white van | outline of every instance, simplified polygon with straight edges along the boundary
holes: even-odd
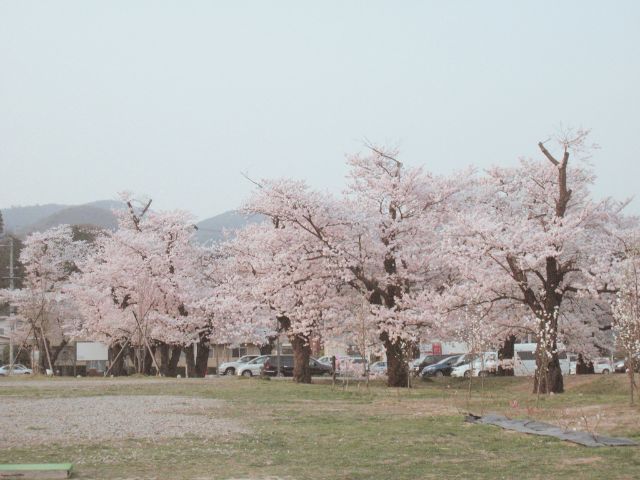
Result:
[[[453,377],[470,377],[471,375],[476,376],[487,376],[496,372],[498,365],[498,356],[497,352],[483,352],[476,355],[476,357],[472,362],[459,365],[452,370],[451,375]]]
[[[536,366],[536,359],[535,355],[537,344],[535,343],[514,344],[514,376],[532,376],[535,374]],[[563,375],[568,375],[571,371],[571,363],[568,355],[564,350],[562,344],[557,347],[560,349],[559,358],[561,370]]]

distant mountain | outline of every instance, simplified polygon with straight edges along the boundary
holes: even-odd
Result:
[[[84,204],[85,205],[105,209],[110,211],[115,210],[125,209],[126,205],[122,201],[112,200],[98,200],[100,201],[95,201]]]
[[[123,203],[109,200],[103,200],[75,206],[56,204],[12,207],[1,210],[5,225],[5,231],[20,236],[24,236],[35,231],[42,231],[61,224],[80,225],[89,225],[112,230],[117,227],[116,219],[111,209],[123,208]]]
[[[116,218],[112,211],[124,208],[124,204],[118,201],[108,200],[100,200],[81,205],[72,206],[59,204],[54,204],[12,207],[1,209],[5,225],[5,231],[23,237],[35,231],[42,231],[61,224],[80,225],[87,225],[109,230],[115,230],[117,226]],[[197,241],[203,244],[216,243],[233,236],[233,232],[253,223],[258,223],[264,220],[264,216],[256,215],[245,215],[237,211],[229,211],[201,221],[197,224],[198,228],[196,235]]]
[[[77,225],[89,225],[99,227],[108,230],[115,230],[117,227],[117,219],[111,210],[87,205],[82,205],[68,207],[44,218],[24,228],[19,233],[26,234],[36,231],[43,231],[62,224]]]
[[[217,243],[230,236],[232,237],[234,232],[250,224],[259,223],[265,220],[265,217],[261,215],[246,215],[236,211],[229,211],[201,221],[197,225],[198,229],[196,235],[197,240],[203,244]]]
[[[32,224],[33,224],[68,207],[69,206],[58,204],[47,204],[43,205],[23,206],[14,206],[9,208],[1,209],[4,222],[4,227],[7,232],[17,232]]]

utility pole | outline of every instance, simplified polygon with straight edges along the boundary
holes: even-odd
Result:
[[[12,290],[15,288],[14,277],[14,241],[13,237],[9,237],[9,289]]]

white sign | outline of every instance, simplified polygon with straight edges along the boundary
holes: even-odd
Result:
[[[77,361],[104,361],[108,360],[108,346],[99,342],[76,342],[76,357]]]

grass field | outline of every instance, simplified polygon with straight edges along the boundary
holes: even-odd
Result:
[[[517,434],[494,427],[465,424],[463,413],[499,412],[514,417],[531,417],[594,433],[626,436],[640,441],[640,410],[629,406],[625,375],[567,377],[565,394],[541,398],[538,403],[530,391],[530,379],[498,378],[486,379],[482,387],[476,378],[469,398],[467,380],[445,379],[417,385],[414,389],[390,389],[375,383],[368,387],[351,383],[346,389],[325,384],[299,385],[284,381],[231,378],[193,380],[159,379],[1,379],[0,398],[23,400],[123,395],[140,397],[170,395],[222,400],[220,407],[200,415],[205,423],[209,417],[225,417],[249,432],[209,438],[188,434],[181,438],[169,438],[161,432],[154,438],[130,438],[92,443],[56,438],[55,432],[43,432],[45,443],[0,449],[0,463],[75,462],[77,478],[292,479],[510,479],[557,478],[602,479],[640,479],[640,447],[586,448],[550,438]],[[78,412],[78,429],[83,428],[82,418],[91,416],[91,411]],[[0,415],[12,415],[0,406]]]

